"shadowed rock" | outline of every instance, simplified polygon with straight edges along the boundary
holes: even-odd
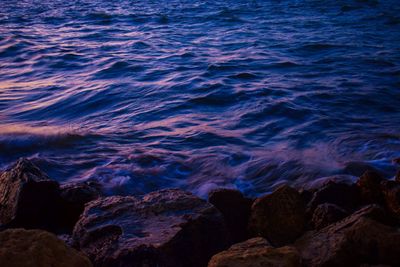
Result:
[[[348,211],[352,211],[358,207],[361,203],[361,199],[359,189],[356,185],[352,184],[352,185],[341,183],[329,182],[319,189],[315,191],[312,198],[308,204],[307,209],[311,215],[317,206],[321,204],[328,203],[334,204]]]
[[[357,184],[360,189],[361,196],[364,202],[369,203],[382,203],[383,201],[383,196],[380,185],[383,180],[384,180],[382,176],[377,172],[373,171],[367,171],[358,179]]]
[[[385,201],[387,207],[394,216],[400,221],[400,183],[393,181],[382,181],[381,186]]]
[[[73,267],[91,267],[92,265],[87,257],[74,249],[67,247],[64,242],[60,240],[53,234],[40,230],[11,229],[0,232],[0,265],[6,267],[35,267],[42,266]]]
[[[296,241],[295,245],[300,252],[306,266],[358,266],[363,263],[366,264],[382,264],[397,265],[400,261],[400,233],[394,228],[383,224],[375,220],[384,217],[382,209],[375,205],[371,205],[364,208],[336,223],[328,226],[317,231],[312,231],[308,232]]]
[[[301,259],[297,250],[293,247],[288,246],[277,248],[272,247],[265,238],[257,237],[234,245],[227,250],[219,253],[213,256],[208,265],[208,267],[255,267],[259,266],[266,267],[273,267],[277,266],[286,267],[294,267],[301,266]]]
[[[89,202],[100,197],[101,193],[100,187],[97,183],[89,182],[84,182],[80,183],[73,183],[62,185],[60,191],[63,207],[62,220],[67,232],[71,232],[75,224],[78,220],[84,209],[84,205]]]
[[[50,180],[48,176],[39,169],[27,159],[22,159],[17,162],[13,168],[3,173],[0,177],[0,224],[4,226],[11,227],[37,228],[55,231],[58,229],[58,214],[60,205],[59,190],[58,182]]]
[[[342,219],[348,215],[346,211],[339,207],[333,204],[328,203],[324,203],[317,206],[317,207],[314,211],[312,218],[312,224],[315,229],[320,229]]]
[[[231,235],[233,242],[239,242],[245,240],[247,237],[247,228],[248,220],[250,216],[251,206],[254,200],[244,197],[240,191],[232,189],[217,189],[210,192],[208,200],[212,204],[223,214],[226,223]]]
[[[281,246],[293,242],[298,236],[302,234],[305,226],[305,205],[302,197],[296,190],[288,186],[284,185],[279,188],[270,194],[256,199],[252,206],[251,216],[249,222],[249,232],[256,236],[261,236],[265,238],[275,246]]]
[[[227,246],[228,233],[221,214],[215,207],[203,200],[189,193],[174,189],[152,192],[141,199],[117,196],[97,199],[87,204],[84,212],[74,229],[73,236],[76,245],[90,257],[96,266],[161,266],[165,267],[174,266],[205,266],[211,256]]]

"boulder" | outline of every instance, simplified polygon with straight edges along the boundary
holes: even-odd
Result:
[[[258,266],[267,267],[274,267],[278,266],[285,267],[301,267],[301,259],[297,250],[293,247],[288,246],[277,248],[272,247],[265,238],[257,237],[234,245],[227,250],[214,255],[209,262],[208,267],[260,267]]]
[[[50,180],[48,176],[36,167],[33,163],[26,159],[20,159],[10,170],[4,171],[0,177],[0,224],[7,227],[13,227],[36,228],[45,229],[51,231],[57,231],[58,227],[58,213],[60,209],[59,184],[55,181]]]
[[[234,243],[242,241],[246,239],[248,235],[247,232],[247,227],[249,216],[250,218],[251,206],[254,200],[244,197],[240,191],[232,189],[216,189],[209,193],[208,201],[216,207],[223,215],[229,231],[230,231],[231,236]]]
[[[43,266],[72,267],[91,267],[92,265],[88,258],[83,254],[73,249],[66,246],[64,242],[60,240],[54,235],[48,232],[40,230],[11,229],[0,232],[0,260],[1,266],[14,267],[34,267]]]
[[[360,189],[361,196],[364,202],[369,203],[382,203],[383,201],[383,197],[380,185],[381,183],[384,179],[378,172],[374,171],[367,171],[357,180],[357,185]]]
[[[400,183],[400,170],[397,170],[395,177],[395,181],[399,183]]]
[[[62,201],[63,208],[62,209],[63,211],[61,220],[63,223],[65,229],[66,227],[66,232],[70,233],[78,220],[84,209],[84,205],[89,202],[100,197],[101,193],[100,185],[96,183],[92,182],[83,182],[79,183],[72,183],[66,184],[61,186],[60,193]]]
[[[317,207],[314,211],[312,218],[312,224],[315,229],[320,229],[331,224],[340,220],[347,216],[347,212],[338,206],[333,204],[328,203],[324,203],[317,206]]]
[[[344,169],[344,172],[347,174],[353,175],[358,177],[364,174],[365,172],[370,171],[377,171],[376,168],[365,162],[356,161],[346,162]]]
[[[167,189],[148,194],[141,198],[117,196],[102,198],[89,202],[74,229],[73,234],[74,244],[87,254],[92,260],[96,266],[161,266],[165,267],[194,266],[205,266],[212,255],[226,248],[229,243],[228,233],[222,215],[214,206],[190,193],[175,189]]]
[[[329,203],[334,204],[350,212],[354,210],[359,207],[361,203],[361,199],[359,189],[356,185],[352,184],[350,185],[346,183],[329,182],[314,192],[313,196],[307,206],[307,211],[312,215],[314,210],[319,204]]]
[[[386,264],[396,266],[400,261],[400,233],[396,228],[385,225],[375,219],[382,219],[382,209],[375,205],[371,205],[364,208],[336,223],[328,226],[319,230],[308,232],[295,242],[295,246],[299,251],[306,266],[358,266],[361,264]]]
[[[251,214],[249,222],[249,231],[254,236],[261,236],[265,238],[275,246],[282,246],[292,242],[303,233],[306,221],[305,216],[305,205],[302,196],[294,189],[285,185],[280,187],[271,194],[256,199],[252,206]]]
[[[382,181],[381,186],[385,201],[387,207],[392,214],[399,220],[400,220],[400,183],[393,181]]]

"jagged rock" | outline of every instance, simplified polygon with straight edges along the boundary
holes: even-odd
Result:
[[[301,259],[297,250],[293,247],[288,246],[277,248],[272,247],[264,238],[259,237],[257,238],[250,239],[244,242],[233,245],[227,250],[219,253],[213,256],[208,265],[208,267],[256,267],[260,266],[265,267],[273,267],[277,266],[286,267],[296,267],[301,266]]]
[[[328,203],[324,203],[317,206],[317,207],[314,211],[312,218],[312,225],[313,225],[315,229],[320,229],[331,224],[340,220],[347,216],[347,212],[338,206],[333,204]]]
[[[217,189],[210,192],[208,200],[212,204],[223,214],[226,223],[231,235],[232,239],[234,243],[242,241],[246,239],[248,235],[247,232],[247,228],[248,220],[250,216],[251,206],[254,200],[244,197],[240,191],[232,189]]]
[[[357,184],[360,189],[361,195],[362,198],[364,202],[369,203],[382,203],[383,201],[383,196],[380,185],[381,183],[384,179],[378,172],[372,171],[367,171],[358,179]]]
[[[361,264],[387,264],[395,266],[400,262],[400,232],[395,228],[380,223],[376,219],[382,220],[382,209],[375,205],[370,205],[362,209],[340,221],[319,230],[308,232],[295,242],[295,247],[299,250],[304,262],[305,266],[358,266]]]
[[[281,246],[293,242],[297,237],[303,233],[305,225],[305,205],[302,197],[296,190],[288,186],[285,185],[280,187],[271,194],[256,199],[252,206],[251,216],[249,222],[249,232],[256,236],[261,236],[265,238],[275,246]]]
[[[302,184],[301,188],[302,190],[306,190],[313,193],[318,190],[330,183],[332,183],[345,184],[350,186],[356,182],[357,178],[358,177],[350,175],[346,175],[340,174],[342,175],[335,175],[323,177],[310,181],[306,183]]]
[[[398,183],[394,181],[382,181],[381,186],[385,201],[386,205],[393,215],[395,215],[400,221],[400,183]]]
[[[59,184],[55,181],[50,180],[48,176],[40,170],[32,163],[26,159],[22,159],[17,162],[13,168],[4,172],[0,177],[0,224],[7,227],[13,227],[36,228],[44,229],[52,231],[57,231],[59,223],[58,213],[60,209]]]
[[[84,209],[84,205],[89,202],[100,197],[101,195],[101,191],[100,187],[97,183],[91,182],[84,182],[80,183],[73,183],[62,185],[60,192],[61,197],[63,206],[63,211],[61,220],[63,221],[67,232],[71,232],[75,224],[78,220]]]
[[[321,204],[328,203],[334,204],[350,212],[357,208],[361,203],[361,199],[359,189],[355,184],[350,185],[342,183],[329,182],[316,191],[307,206],[307,210],[311,215],[317,206]]]
[[[90,257],[96,266],[161,266],[165,267],[174,266],[205,266],[212,255],[226,248],[228,244],[228,233],[221,213],[212,205],[190,193],[175,189],[156,191],[144,196],[142,199],[118,196],[102,198],[89,202],[74,229],[73,236],[76,245]]]
[[[45,231],[39,230],[11,229],[0,232],[0,262],[1,266],[12,267],[34,267],[43,266],[72,267],[91,267],[92,265],[88,258],[83,254],[73,249],[66,246],[64,242],[60,240],[54,235]]]

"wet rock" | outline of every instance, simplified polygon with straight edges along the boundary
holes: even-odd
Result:
[[[141,199],[117,196],[97,199],[88,203],[80,219],[74,228],[73,237],[75,244],[89,256],[96,266],[161,266],[165,267],[174,266],[205,266],[212,255],[226,248],[228,244],[228,233],[222,215],[215,207],[190,193],[175,189],[156,191],[145,196]]]
[[[0,178],[0,224],[10,227],[38,228],[53,231],[57,231],[59,224],[58,212],[60,212],[59,184],[55,181],[50,180],[48,176],[40,170],[32,163],[26,159],[22,159],[17,162],[13,168],[3,173]]]
[[[383,201],[383,196],[380,185],[381,183],[384,179],[380,174],[380,173],[373,171],[367,171],[358,179],[357,184],[357,185],[360,189],[361,196],[364,202],[369,203],[382,203]]]
[[[333,176],[322,177],[312,181],[306,183],[302,185],[301,190],[306,190],[313,193],[323,187],[330,183],[337,183],[349,185],[349,186],[353,184],[357,181],[357,177],[356,176],[348,175],[331,175]]]
[[[348,215],[347,212],[338,206],[333,204],[328,203],[324,203],[317,206],[317,207],[314,211],[312,218],[312,224],[315,229],[320,229],[342,219]]]
[[[249,222],[249,232],[256,236],[261,236],[265,238],[275,246],[281,246],[290,243],[303,233],[305,225],[305,205],[302,197],[296,190],[288,186],[285,185],[280,187],[271,194],[256,199],[252,206],[251,216]]]
[[[361,200],[359,188],[354,184],[350,185],[342,183],[329,182],[319,189],[314,193],[312,198],[308,204],[307,209],[311,215],[317,206],[321,204],[328,203],[334,204],[348,211],[352,211],[361,205]]]
[[[400,183],[400,171],[399,169],[396,173],[395,177],[395,181],[399,183]]]
[[[14,267],[31,267],[46,266],[69,267],[88,267],[92,266],[88,258],[83,254],[73,249],[66,246],[64,242],[60,240],[54,235],[45,231],[39,230],[11,229],[0,232],[0,260],[1,266]]]
[[[353,175],[358,177],[362,175],[366,172],[368,171],[372,171],[376,172],[377,170],[372,166],[367,163],[363,162],[353,161],[352,162],[348,162],[345,164],[344,171],[347,174]]]
[[[293,247],[288,246],[277,248],[273,248],[264,238],[258,237],[234,245],[227,250],[219,253],[213,256],[208,265],[208,267],[252,267],[261,266],[266,267],[271,266],[294,267],[301,266],[301,259],[297,250]]]
[[[299,250],[304,262],[305,266],[358,266],[361,264],[382,264],[397,265],[400,261],[400,233],[396,228],[385,225],[374,219],[381,219],[382,213],[382,209],[375,205],[370,205],[362,209],[340,221],[319,230],[308,232],[295,242],[295,247]]]
[[[71,232],[74,226],[78,220],[84,209],[84,205],[89,202],[100,197],[101,193],[100,185],[96,183],[92,182],[84,182],[80,183],[73,183],[62,185],[60,192],[63,207],[62,220],[66,232]]]
[[[242,241],[246,239],[248,235],[247,232],[247,228],[248,220],[250,216],[251,206],[254,200],[244,197],[240,191],[232,189],[217,189],[210,192],[208,198],[209,202],[215,206],[223,215],[229,231],[231,235],[232,239],[234,243]]]
[[[400,183],[398,183],[394,181],[382,181],[381,186],[385,201],[386,205],[392,214],[397,217],[398,220],[400,220]]]

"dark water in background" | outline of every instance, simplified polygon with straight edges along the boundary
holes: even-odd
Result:
[[[211,1],[175,0],[107,1],[103,0],[67,1],[28,1],[0,0],[0,167],[4,168],[21,156],[29,157],[58,181],[97,179],[113,193],[140,193],[166,187],[179,187],[191,190],[201,195],[214,186],[238,187],[250,194],[259,194],[282,182],[300,183],[318,177],[338,173],[350,173],[345,167],[347,161],[359,161],[380,168],[392,176],[395,168],[390,159],[400,156],[400,5],[398,1],[339,1],[335,0],[273,1],[253,1],[215,0]]]

